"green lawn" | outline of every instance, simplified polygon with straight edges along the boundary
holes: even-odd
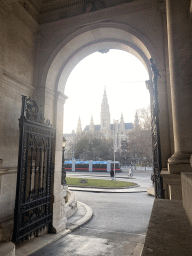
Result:
[[[138,184],[135,184],[137,183],[122,181],[107,180],[97,179],[90,179],[76,178],[72,178],[66,177],[67,185],[69,186],[94,187],[100,188],[98,187],[105,188],[119,188],[130,187]],[[84,181],[86,181],[86,183],[81,183],[82,179]]]

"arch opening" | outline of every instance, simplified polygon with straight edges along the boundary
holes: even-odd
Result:
[[[52,95],[55,95],[53,102],[50,98],[45,96],[44,112],[45,116],[52,120],[56,129],[56,149],[58,150],[59,158],[61,157],[63,126],[63,107],[67,97],[64,95],[66,83],[71,72],[78,63],[87,56],[95,52],[101,51],[104,49],[116,49],[125,51],[130,53],[140,60],[147,70],[149,75],[150,80],[152,76],[149,61],[148,61],[152,56],[155,61],[152,47],[148,41],[141,35],[129,27],[119,24],[105,24],[103,23],[78,30],[78,34],[73,34],[63,42],[55,49],[45,67],[45,71],[42,77],[41,83],[45,88],[45,92],[52,92]],[[54,168],[60,168],[60,164]]]
[[[107,95],[112,115],[111,116],[111,120],[115,119],[119,119],[122,113],[127,120],[126,113],[130,122],[133,121],[135,113],[134,110],[137,108],[147,107],[150,103],[149,91],[146,88],[145,81],[149,79],[149,76],[147,70],[137,57],[123,50],[103,49],[101,54],[101,52],[92,53],[77,64],[71,73],[66,83],[65,92],[68,98],[65,105],[64,112],[64,133],[71,132],[69,128],[69,123],[73,123],[73,130],[75,130],[79,116],[81,117],[82,127],[89,124],[90,120],[86,123],[83,114],[84,112],[90,119],[93,115],[94,122],[98,124],[100,123],[100,110],[102,99],[103,91],[106,90]],[[71,116],[73,116],[73,121],[71,117]]]
[[[74,142],[81,137],[89,140],[93,144],[102,137],[113,140],[113,120],[118,120],[120,129],[118,129],[118,160],[122,160],[124,165],[136,161],[132,157],[128,160],[126,149],[123,149],[122,143],[125,148],[131,135],[133,145],[133,133],[127,134],[134,131],[131,128],[134,122],[136,109],[142,109],[144,106],[147,114],[147,108],[150,104],[150,100],[149,93],[145,86],[145,81],[149,79],[147,71],[141,62],[133,55],[121,50],[110,50],[106,55],[107,49],[102,49],[105,54],[97,53],[93,53],[80,62],[74,69],[67,82],[66,93],[69,98],[66,103],[65,108],[64,121],[64,137],[67,136],[67,140],[66,159],[71,160],[74,156],[74,152],[72,152],[75,146]],[[144,156],[138,156],[137,162],[144,164],[144,161],[152,166],[151,132],[150,125],[150,120],[148,120],[149,125],[148,130],[149,148],[149,160]],[[95,156],[94,161],[98,159],[108,160],[98,155],[93,151],[91,155],[87,154],[88,159],[82,159],[87,157],[84,153],[80,157],[81,160],[89,160]],[[113,154],[110,154],[106,157],[113,160]],[[106,94],[106,98],[104,102],[101,100],[103,95],[103,101]],[[70,131],[69,127],[74,127]],[[136,70],[135,74],[132,73]],[[70,104],[67,103],[71,100]],[[77,122],[78,119],[82,120]],[[98,67],[97,63],[100,63]],[[135,153],[131,152],[132,155]]]

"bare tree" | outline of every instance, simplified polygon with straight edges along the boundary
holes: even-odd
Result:
[[[135,115],[134,128],[132,132],[130,132],[129,140],[128,145],[128,156],[131,162],[135,164],[137,163],[145,166],[149,164],[150,166],[152,163],[152,147],[151,126],[151,117],[150,108],[148,107],[149,108],[145,108],[137,110]]]
[[[112,159],[113,153],[113,141],[110,139],[101,138],[97,138],[88,134],[84,134],[76,144],[75,149],[75,157],[76,159],[85,160],[107,160]]]

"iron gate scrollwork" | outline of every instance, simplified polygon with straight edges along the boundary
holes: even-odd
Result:
[[[153,75],[152,84],[152,136],[153,156],[154,173],[155,193],[155,197],[159,199],[164,198],[163,191],[163,183],[161,175],[160,175],[162,167],[161,162],[161,152],[160,139],[159,120],[159,107],[158,98],[157,83],[158,77],[161,77],[158,71],[156,66],[153,62],[153,61],[152,57],[149,61],[150,61],[151,69]]]
[[[53,149],[55,138],[55,129],[51,127],[50,122],[44,120],[40,112],[39,106],[37,104],[33,99],[22,96],[22,105],[21,116],[19,120],[20,134],[17,179],[17,183],[14,218],[13,242],[18,242],[25,239],[38,235],[38,232],[45,228],[50,226],[52,221],[51,196],[51,190],[53,167]]]

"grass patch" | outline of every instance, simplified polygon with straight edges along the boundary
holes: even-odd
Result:
[[[76,178],[72,178],[66,177],[67,185],[72,186],[88,187],[105,188],[125,188],[130,187],[138,184],[135,184],[137,183],[122,181],[107,180],[97,179],[90,179]],[[86,182],[87,183],[81,183],[82,180]]]

